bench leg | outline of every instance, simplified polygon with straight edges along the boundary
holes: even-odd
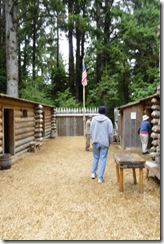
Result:
[[[146,172],[146,178],[148,178],[149,174],[149,169],[147,167]]]
[[[29,152],[30,151],[31,152],[35,152],[35,145],[34,145],[30,146]]]
[[[132,168],[133,174],[134,184],[137,184],[136,175],[136,173],[135,168]]]
[[[143,193],[143,168],[139,168],[139,192],[142,193]]]
[[[119,186],[120,188],[120,192],[123,192],[123,170],[124,169],[120,168],[120,172],[119,176],[121,176],[119,178],[120,182]]]
[[[116,162],[116,170],[117,182],[119,182],[119,166]]]

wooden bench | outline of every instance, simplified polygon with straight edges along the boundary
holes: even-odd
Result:
[[[131,168],[133,173],[133,176],[134,184],[137,184],[135,168],[139,168],[139,192],[142,193],[143,193],[143,169],[145,166],[145,160],[138,155],[139,154],[134,154],[130,153],[128,154],[122,153],[120,154],[114,154],[114,159],[116,163],[116,169],[117,181],[119,184],[120,193],[121,192],[123,192],[123,169],[127,169]]]
[[[29,148],[30,146],[29,151],[32,152],[36,152],[36,149],[39,149],[39,151],[42,144],[41,142],[37,141],[32,141],[31,143],[30,141]]]
[[[150,177],[149,176],[149,171],[151,171],[160,181],[160,164],[155,162],[156,161],[146,161],[145,165],[146,171],[146,178]]]

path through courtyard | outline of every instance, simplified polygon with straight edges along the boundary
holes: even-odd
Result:
[[[116,176],[115,165],[113,158],[113,153],[125,151],[116,144],[112,144],[109,150],[107,165],[105,173],[105,181],[100,184],[96,180],[92,180],[90,176],[91,174],[92,152],[85,152],[85,137],[59,137],[55,139],[50,139],[43,143],[42,147],[34,153],[29,152],[19,156],[10,169],[0,171],[0,239],[3,240],[160,240],[160,184],[150,175],[150,179],[145,179],[145,174],[146,170],[144,168],[144,193],[140,194],[138,185],[133,185],[132,171],[128,169],[124,171],[124,193],[119,192]],[[149,154],[142,157],[148,158]],[[138,181],[138,169],[136,172]]]

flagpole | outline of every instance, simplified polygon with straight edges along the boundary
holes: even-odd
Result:
[[[83,92],[83,132],[85,137],[85,111],[86,113],[85,109],[86,111],[85,106],[85,87],[87,84],[87,76],[86,69],[84,63],[84,58],[82,61],[83,70],[82,71],[82,78]]]
[[[85,135],[85,86],[83,86],[83,127],[84,137]]]

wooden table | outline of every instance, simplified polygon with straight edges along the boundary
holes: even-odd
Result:
[[[143,169],[145,166],[145,160],[142,158],[137,154],[132,153],[124,154],[126,153],[122,153],[120,154],[114,154],[114,159],[116,163],[116,170],[117,180],[119,183],[119,188],[122,193],[123,191],[123,169],[125,169],[132,168],[134,184],[137,184],[135,168],[139,168],[139,192],[142,193],[143,193]]]

